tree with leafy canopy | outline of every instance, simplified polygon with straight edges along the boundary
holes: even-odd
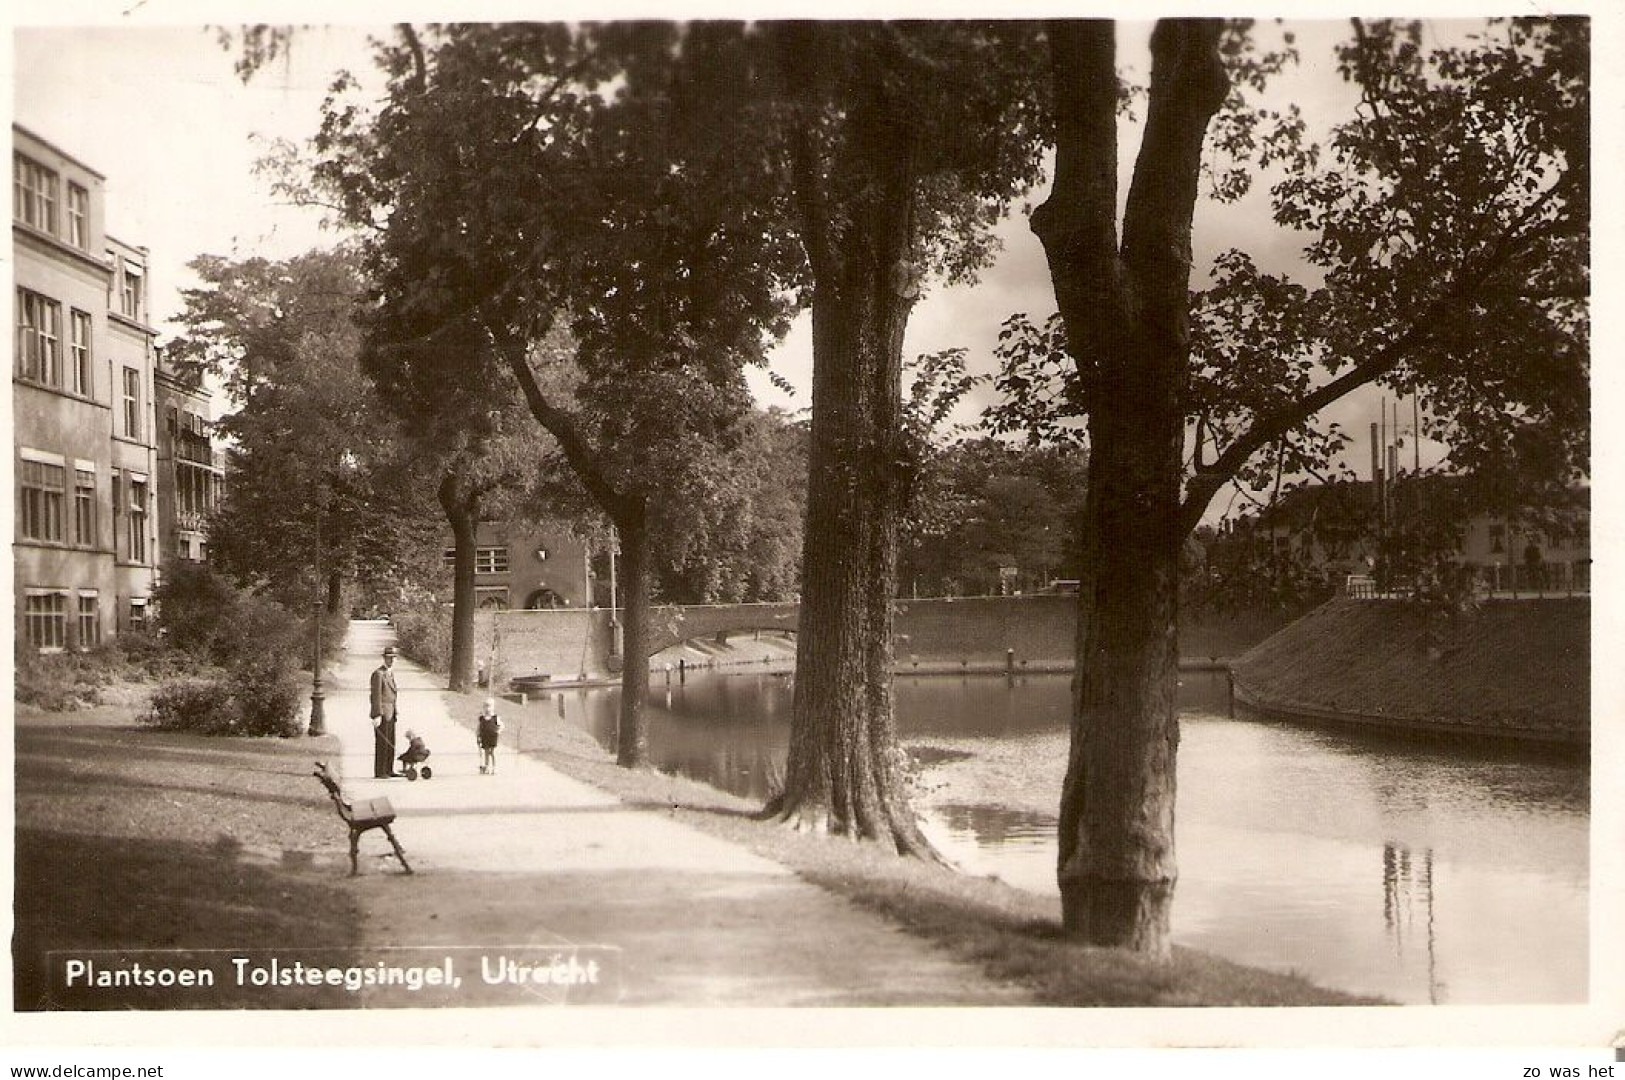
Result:
[[[1312,425],[1321,409],[1371,383],[1420,398],[1426,431],[1450,445],[1452,465],[1466,472],[1510,458],[1539,463],[1546,475],[1570,483],[1588,469],[1588,21],[1563,18],[1496,21],[1459,42],[1426,48],[1417,23],[1356,22],[1335,56],[1338,73],[1360,90],[1358,109],[1318,144],[1295,109],[1273,115],[1249,102],[1273,63],[1248,45],[1248,26],[1204,20],[1163,20],[1155,26],[1143,133],[1121,219],[1118,206],[1116,29],[1109,21],[1049,24],[1057,151],[1054,188],[1030,221],[1046,252],[1059,308],[1060,349],[1015,347],[1005,385],[1020,384],[1035,425],[1086,416],[1091,461],[1083,534],[1087,551],[1071,749],[1061,806],[1059,872],[1065,927],[1092,942],[1166,956],[1173,889],[1179,559],[1185,542],[1222,486],[1273,468],[1276,454],[1320,464],[1340,447],[1341,434]],[[1192,231],[1208,140],[1243,163],[1241,172],[1208,170],[1219,196],[1238,196],[1247,168],[1286,167],[1270,191],[1276,222],[1307,233],[1308,284],[1263,269],[1240,251],[1219,258],[1212,287],[1191,296]]]
[[[460,384],[499,393],[501,368],[590,497],[615,526],[620,548],[625,651],[618,760],[629,767],[648,763],[645,720],[650,591],[656,546],[730,449],[749,399],[742,373],[786,327],[797,268],[757,197],[763,184],[742,162],[767,163],[736,93],[745,37],[742,26],[717,24],[691,28],[642,23],[579,27],[550,24],[448,25],[421,32],[406,26],[377,52],[390,89],[376,116],[346,104],[342,79],[316,142],[315,182],[341,205],[349,222],[374,230],[364,249],[376,289],[368,343],[374,372],[396,365],[387,381],[419,380],[420,392],[432,396],[452,364]],[[440,358],[419,368],[414,356]]]
[[[786,824],[880,841],[903,851],[929,853],[902,792],[891,700],[891,599],[896,592],[897,528],[914,459],[901,412],[901,345],[908,314],[929,277],[968,280],[989,261],[997,218],[1039,175],[1043,136],[1037,35],[1022,23],[801,23],[440,26],[428,41],[409,29],[379,53],[391,94],[376,122],[348,104],[328,108],[317,175],[353,221],[384,230],[375,276],[418,335],[461,315],[490,334],[490,355],[510,365],[533,410],[621,535],[628,578],[627,653],[635,660],[644,641],[640,598],[646,591],[652,475],[727,426],[740,361],[753,360],[789,314],[786,287],[813,310],[814,381],[797,693],[785,790],[772,809]],[[603,402],[605,423],[596,432],[548,398],[526,356],[554,320],[566,320],[578,342],[579,397]],[[641,663],[628,663],[620,760],[640,760]],[[242,64],[249,70],[278,54],[278,32],[258,26],[245,32]],[[698,441],[671,440],[661,424],[686,416]],[[630,472],[598,459],[617,450],[641,462]]]
[[[244,584],[265,583],[284,604],[302,611],[319,596],[329,614],[339,611],[342,583],[349,576],[379,574],[416,560],[428,537],[415,527],[422,500],[386,412],[359,368],[360,332],[353,317],[363,286],[353,258],[341,252],[313,252],[287,260],[198,258],[191,265],[202,284],[182,291],[181,334],[168,348],[177,364],[220,376],[232,409],[217,426],[229,443],[226,491],[210,525],[211,562]]]
[[[656,572],[660,601],[677,605],[788,601],[797,597],[806,500],[806,424],[789,420],[781,410],[752,409],[739,420],[737,442],[707,470],[705,487],[688,498]]]
[[[930,856],[902,787],[891,692],[893,601],[897,591],[898,533],[917,456],[905,417],[901,385],[903,338],[909,314],[929,279],[969,280],[988,263],[994,245],[990,226],[1038,177],[1042,145],[1038,43],[1031,27],[1013,23],[911,22],[792,22],[764,24],[759,30],[769,58],[766,117],[781,134],[789,196],[787,224],[799,243],[811,278],[813,374],[809,488],[794,706],[784,787],[768,810],[789,826],[879,842],[897,851]]]
[[[979,435],[932,448],[924,457],[905,526],[903,558],[905,581],[911,592],[923,586],[925,596],[997,592],[1000,566],[1017,566],[1022,573],[1016,587],[1027,590],[1044,587],[1052,578],[1076,578],[1079,571],[1074,524],[1086,483],[1086,462],[1075,449],[1051,446],[1030,446]]]
[[[364,330],[361,363],[421,471],[439,474],[434,493],[452,537],[452,622],[449,687],[457,692],[470,688],[474,679],[477,532],[480,522],[527,511],[540,477],[536,463],[545,454],[544,436],[531,420],[509,373],[501,368],[477,372],[480,381],[471,383],[467,356],[483,345],[476,337],[461,340],[445,333],[391,345],[390,307],[387,303],[371,308],[362,317]]]

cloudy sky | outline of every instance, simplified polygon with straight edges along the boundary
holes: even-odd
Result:
[[[184,265],[198,254],[287,256],[335,240],[313,212],[280,203],[253,167],[270,139],[306,140],[315,130],[323,94],[337,69],[369,70],[368,29],[312,25],[298,36],[290,58],[272,65],[245,87],[232,73],[232,56],[200,22],[160,25],[174,10],[138,0],[118,25],[82,25],[70,3],[48,6],[27,0],[13,32],[13,119],[107,175],[109,231],[126,241],[150,247],[153,256],[154,312],[161,324],[179,308],[178,290],[193,282]],[[1041,320],[1055,308],[1042,252],[1019,207],[1000,229],[1005,248],[997,264],[974,287],[934,288],[915,310],[905,346],[909,355],[963,345],[974,370],[992,370],[992,346],[1002,320],[1019,311]],[[1195,285],[1202,284],[1213,255],[1231,246],[1245,247],[1265,266],[1284,271],[1293,265],[1304,238],[1274,228],[1261,186],[1238,206],[1202,205],[1197,212]],[[1294,23],[1303,63],[1271,86],[1273,100],[1298,102],[1313,130],[1348,115],[1355,97],[1333,71],[1330,47],[1348,32],[1345,21],[1329,19]],[[810,325],[805,317],[774,355],[772,367],[798,389],[788,397],[762,377],[752,379],[761,402],[796,410],[810,405]],[[1378,413],[1378,393],[1357,395],[1330,410],[1328,415],[1361,437]],[[1147,24],[1123,23],[1119,32],[1123,63],[1144,82]],[[1124,124],[1121,151],[1125,192],[1139,132]],[[1463,25],[1440,18],[1429,25],[1434,41],[1460,33]],[[1349,457],[1362,476],[1368,470],[1369,447],[1361,440]],[[1436,462],[1443,448],[1423,442],[1423,466]]]

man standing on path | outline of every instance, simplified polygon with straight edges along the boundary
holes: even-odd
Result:
[[[375,778],[389,778],[394,776],[397,687],[392,667],[396,651],[392,644],[383,650],[383,664],[372,672],[370,694],[370,713],[375,729]]]

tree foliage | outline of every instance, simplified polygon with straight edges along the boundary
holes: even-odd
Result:
[[[755,126],[744,123],[746,32],[737,24],[628,23],[587,26],[521,24],[403,27],[377,54],[390,86],[381,109],[364,110],[349,95],[354,83],[340,80],[315,145],[315,180],[353,223],[374,230],[364,249],[376,289],[368,339],[374,369],[388,383],[413,386],[431,408],[446,410],[442,394],[453,384],[496,398],[512,385],[599,510],[614,523],[622,547],[627,651],[620,759],[642,765],[646,752],[641,720],[650,580],[657,552],[712,458],[733,448],[749,399],[742,373],[786,327],[799,271],[760,178],[770,160]]]
[[[1311,140],[1296,106],[1282,113],[1249,101],[1280,62],[1233,66],[1243,73],[1209,136],[1212,157],[1222,154],[1245,178],[1274,177],[1270,192],[1275,222],[1307,236],[1299,270],[1265,270],[1249,252],[1231,249],[1217,256],[1210,285],[1192,294],[1185,516],[1192,526],[1226,482],[1266,491],[1279,471],[1292,478],[1328,470],[1350,443],[1349,434],[1316,418],[1326,406],[1366,384],[1420,397],[1426,434],[1448,444],[1452,472],[1498,474],[1506,512],[1545,488],[1567,488],[1589,468],[1588,406],[1588,45],[1585,19],[1496,21],[1456,44],[1424,49],[1420,23],[1357,22],[1335,58],[1339,72],[1362,92],[1356,116],[1332,127],[1324,141]],[[1075,437],[1089,379],[1075,369],[1058,315],[1041,326],[1018,314],[1001,334],[996,430],[1028,432],[1046,442]],[[1225,48],[1244,56],[1248,48],[1232,29]]]
[[[1453,468],[1506,472],[1504,462],[1568,485],[1587,471],[1588,23],[1562,18],[1498,21],[1462,40],[1427,49],[1417,24],[1355,21],[1334,61],[1361,96],[1357,111],[1319,143],[1291,109],[1237,123],[1237,90],[1260,88],[1276,61],[1259,57],[1236,25],[1169,19],[1156,25],[1145,127],[1118,233],[1115,27],[1096,23],[1050,24],[1058,149],[1056,187],[1031,221],[1046,248],[1062,322],[1039,329],[1024,319],[1012,322],[1001,385],[1020,395],[1005,420],[1044,432],[1086,415],[1092,456],[1082,534],[1093,576],[1085,585],[1072,751],[1061,808],[1061,884],[1066,925],[1096,941],[1165,954],[1174,875],[1173,830],[1178,584],[1184,543],[1224,484],[1279,488],[1284,475],[1322,468],[1346,443],[1342,432],[1312,423],[1324,407],[1369,384],[1419,397],[1427,431],[1449,444]],[[1220,255],[1212,287],[1190,295],[1191,228],[1202,177],[1214,178],[1213,150],[1261,170],[1281,166],[1269,193],[1276,223],[1305,233],[1302,280],[1235,250]],[[1246,185],[1230,175],[1211,184],[1217,196],[1235,198]]]
[[[800,590],[799,569],[806,501],[807,432],[805,423],[792,421],[778,410],[752,410],[738,421],[738,440],[727,450],[694,463],[675,494],[681,513],[670,522],[669,541],[657,570],[657,590],[662,602],[688,604],[788,601],[796,599]]]
[[[385,412],[358,364],[360,333],[354,317],[363,286],[353,258],[339,252],[315,252],[286,260],[198,258],[191,265],[203,284],[182,292],[181,335],[170,348],[177,363],[209,371],[222,379],[232,409],[218,425],[228,443],[226,491],[210,528],[211,561],[243,583],[264,582],[279,599],[301,611],[324,589],[330,602],[335,594],[328,580],[316,581],[318,564],[324,579],[383,574],[421,556],[425,537],[413,526],[421,509],[422,488],[403,472],[401,454]]]
[[[934,450],[921,469],[904,534],[902,591],[926,595],[992,595],[1009,588],[1030,592],[1044,587],[1055,578],[1078,578],[1082,565],[1075,525],[1086,486],[1086,464],[1082,455],[1066,447],[1024,446],[986,437],[959,440]],[[1001,581],[1000,567],[1015,567],[1019,573],[1014,582]]]

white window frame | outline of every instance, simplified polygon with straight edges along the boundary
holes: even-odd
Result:
[[[59,588],[26,588],[23,609],[23,628],[24,640],[39,653],[59,653],[65,650],[67,642],[67,591]],[[54,610],[41,611],[33,610],[34,602],[43,599],[54,599],[57,603],[52,606]],[[42,633],[35,632],[42,629]]]
[[[146,475],[132,472],[129,476],[128,490],[129,498],[128,531],[129,549],[129,561],[136,563],[147,563],[147,521],[148,509],[147,502],[150,490],[149,479]]]
[[[77,546],[95,547],[97,539],[96,505],[98,482],[97,471],[94,463],[76,459],[74,463],[73,529],[73,543]],[[88,475],[88,485],[83,482]]]
[[[475,570],[476,574],[504,574],[510,571],[509,549],[504,545],[478,547],[476,551]]]
[[[14,216],[24,224],[53,236],[57,234],[56,207],[56,193],[59,177],[56,171],[20,153],[14,153]]]
[[[124,260],[120,296],[120,309],[122,314],[131,319],[140,321],[143,296],[143,270],[127,260]]]
[[[94,398],[93,340],[94,336],[93,318],[90,313],[77,309],[70,309],[69,329],[70,335],[69,353],[71,362],[72,382],[70,388],[74,393],[89,398]]]
[[[28,381],[55,388],[62,387],[61,343],[62,327],[60,302],[29,289],[18,286],[16,300],[16,370],[21,377]]]
[[[124,366],[121,389],[124,408],[124,416],[125,436],[139,441],[142,436],[140,391],[141,387],[141,370],[136,367]],[[132,393],[132,381],[135,386]]]
[[[77,594],[76,618],[77,622],[78,646],[84,651],[95,647],[101,643],[101,633],[99,592],[95,590],[79,590]],[[91,601],[91,610],[87,612],[85,608],[85,600]],[[89,631],[87,635],[87,615]]]
[[[88,251],[90,237],[89,223],[90,215],[90,195],[88,189],[70,180],[67,185],[67,198],[66,202],[68,231],[68,241],[72,246]]]
[[[18,535],[23,539],[42,543],[61,544],[66,541],[67,464],[65,458],[60,455],[20,447],[21,466],[17,475],[18,507]],[[59,483],[54,487],[47,482],[54,477]]]

